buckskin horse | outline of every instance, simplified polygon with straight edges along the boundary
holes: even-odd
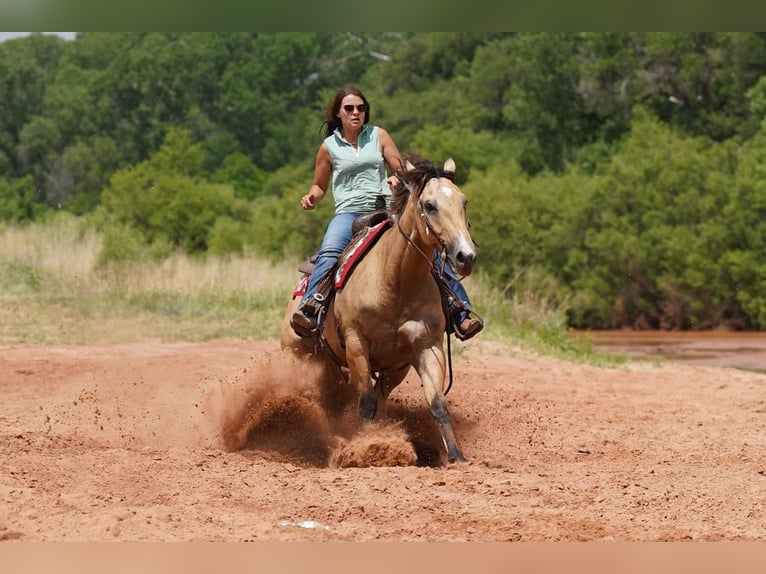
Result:
[[[310,354],[330,367],[333,363],[358,392],[358,409],[361,419],[370,421],[384,414],[386,401],[392,390],[402,382],[412,366],[420,378],[431,414],[440,432],[449,462],[467,462],[457,443],[444,399],[447,362],[444,346],[446,321],[440,290],[435,277],[434,250],[443,251],[456,273],[461,276],[470,275],[475,262],[476,254],[466,214],[466,198],[454,181],[455,163],[449,158],[440,169],[428,160],[413,158],[399,175],[400,183],[393,192],[389,227],[356,265],[353,271],[329,299],[319,340],[312,341],[298,337],[289,326],[289,318],[297,307],[300,297],[292,296],[282,325],[281,346],[300,354]]]

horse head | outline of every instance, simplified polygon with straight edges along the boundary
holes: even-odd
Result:
[[[440,170],[428,161],[417,159],[406,162],[406,170],[401,173],[400,179],[409,191],[409,201],[419,216],[420,235],[423,242],[428,248],[443,249],[454,271],[461,276],[467,276],[472,272],[476,257],[475,247],[469,231],[469,224],[466,213],[467,199],[455,182],[455,161],[449,157]],[[396,199],[392,210],[396,211]]]

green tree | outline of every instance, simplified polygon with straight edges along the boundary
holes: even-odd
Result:
[[[576,148],[589,140],[583,116],[583,103],[576,89],[579,79],[577,60],[577,37],[573,34],[532,34],[524,33],[514,38],[510,47],[508,65],[511,70],[511,84],[503,97],[502,117],[506,129],[517,134],[524,140],[526,146],[520,161],[527,172],[535,173],[545,168],[561,172],[567,163],[573,159]]]
[[[643,48],[641,73],[645,83],[643,102],[660,119],[682,129],[691,135],[703,135],[720,142],[747,129],[747,92],[766,71],[766,40],[762,35],[753,33],[697,33],[646,33],[646,42]]]
[[[60,145],[60,134],[53,119],[38,115],[32,117],[23,127],[19,136],[16,151],[20,167],[23,172],[32,175],[35,179],[38,191],[37,196],[38,201],[43,202],[47,201],[51,206],[56,206],[47,196],[46,192],[47,184],[46,178],[56,159],[56,151]]]
[[[224,161],[222,165],[212,176],[212,181],[216,183],[228,184],[232,186],[237,197],[244,199],[251,200],[258,196],[268,176],[265,171],[254,165],[246,155],[241,152],[237,152],[228,156]]]
[[[462,128],[444,128],[433,125],[425,127],[418,132],[412,142],[410,147],[420,155],[438,164],[450,157],[456,161],[456,181],[460,186],[470,179],[474,170],[485,171],[493,167],[500,166],[508,162],[509,158],[518,157],[519,150],[514,147],[515,142],[505,140],[486,131],[476,132]]]
[[[493,52],[493,47],[502,43],[503,34],[450,33],[420,33],[404,37],[399,45],[392,50],[390,59],[380,64],[378,75],[367,74],[374,88],[366,93],[373,102],[375,119],[388,129],[403,149],[410,147],[418,132],[427,126],[452,127],[470,130],[486,129],[486,124],[480,123],[487,109],[481,97],[477,97],[475,86],[481,82],[472,76],[474,59]],[[499,69],[492,69],[492,74],[500,73]]]
[[[40,116],[47,86],[56,72],[59,59],[64,48],[65,40],[54,36],[38,34],[33,34],[27,38],[10,40],[0,43],[0,153],[3,158],[1,162],[8,171],[4,174],[14,178],[40,171],[29,161],[21,164],[19,148],[25,125],[34,118]],[[48,123],[40,117],[37,124]],[[27,134],[31,131],[38,133],[39,129],[27,129]],[[30,154],[21,154],[28,160],[32,158]]]
[[[433,32],[429,33],[402,34],[400,41],[392,50],[390,59],[381,72],[382,89],[385,96],[393,96],[397,91],[413,92],[428,91],[433,83],[439,80],[449,80],[458,75],[465,74],[478,48],[500,34],[493,34],[469,32]]]
[[[92,139],[81,141],[65,149],[63,154],[59,156],[48,175],[47,196],[50,203],[58,205],[76,214],[81,215],[91,211],[99,205],[101,192],[105,189],[112,174],[120,167],[122,160],[116,144],[111,138],[97,136]]]
[[[249,209],[236,199],[230,186],[210,183],[199,177],[204,159],[200,146],[191,142],[187,132],[171,130],[161,148],[149,160],[138,165],[121,170],[112,176],[109,187],[102,193],[102,203],[111,223],[126,226],[141,233],[147,245],[158,243],[180,248],[190,253],[207,251],[209,245],[209,235],[219,217],[225,217],[239,221],[249,220]]]
[[[300,197],[306,193],[313,176],[312,166],[305,165],[283,168],[270,176],[258,198],[254,201],[252,238],[255,248],[262,254],[276,261],[288,258],[307,258],[319,248],[326,227],[333,215],[333,199],[329,193],[313,211],[303,211],[300,207]]]
[[[239,34],[228,38],[222,35],[194,33],[184,34],[130,33],[113,37],[114,41],[122,48],[101,72],[97,85],[97,101],[102,115],[101,120],[113,139],[120,142],[122,154],[132,162],[144,160],[157,150],[170,126],[187,127],[190,115],[198,108],[211,117],[221,113],[218,108],[220,104],[219,79],[230,62],[231,51],[237,49],[226,42],[241,39]],[[93,42],[102,38],[93,38]]]
[[[728,236],[726,251],[718,262],[719,272],[728,279],[733,296],[749,319],[741,327],[766,328],[766,294],[763,287],[766,283],[766,121],[758,132],[739,151],[734,183],[731,187],[731,200],[722,213]]]
[[[302,147],[297,155],[291,148],[292,141],[286,137],[274,138],[278,125],[289,124],[299,110],[313,102],[312,94],[313,74],[316,70],[320,51],[324,44],[324,36],[317,34],[261,34],[253,39],[253,56],[228,67],[222,77],[222,105],[226,111],[221,120],[227,130],[234,134],[243,152],[254,159],[255,163],[270,170],[299,157],[305,157],[306,148]],[[270,143],[275,149],[264,155],[264,148]]]
[[[728,152],[705,139],[682,137],[642,111],[637,110],[630,136],[621,149],[597,175],[589,213],[590,223],[585,242],[586,250],[579,269],[574,271],[572,285],[577,293],[573,305],[580,309],[582,325],[609,327],[631,326],[641,328],[686,328],[712,323],[729,294],[714,264],[722,254],[725,238],[721,236],[721,226],[715,223],[727,203],[727,173],[732,168]]]
[[[6,180],[0,179],[0,221],[23,222],[33,221],[38,215],[44,211],[44,207],[36,199],[34,179],[30,175],[9,183]]]

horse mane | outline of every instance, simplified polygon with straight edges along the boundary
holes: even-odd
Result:
[[[397,217],[401,216],[405,209],[412,189],[419,196],[426,184],[431,179],[444,177],[454,182],[454,173],[444,171],[443,167],[438,167],[430,161],[421,157],[416,154],[410,154],[406,160],[415,168],[408,171],[404,169],[400,170],[396,174],[400,182],[393,191],[393,197],[390,212]]]

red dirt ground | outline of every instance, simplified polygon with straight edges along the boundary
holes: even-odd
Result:
[[[360,427],[352,405],[331,415],[319,408],[311,370],[279,352],[277,342],[223,340],[204,343],[159,343],[83,346],[0,345],[0,540],[43,541],[151,540],[156,541],[517,541],[592,541],[749,540],[766,538],[766,375],[719,367],[636,364],[610,369],[579,365],[480,340],[464,343],[454,358],[455,380],[447,401],[468,465],[448,465],[414,373],[392,394],[387,422]]]

